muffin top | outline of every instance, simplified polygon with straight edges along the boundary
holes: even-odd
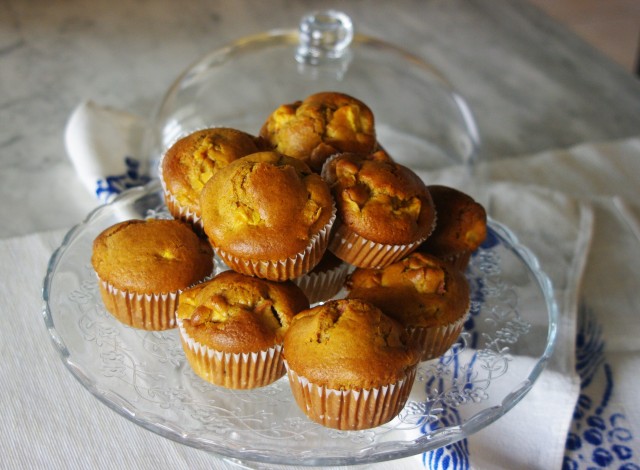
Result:
[[[469,285],[463,273],[444,261],[428,254],[414,252],[401,260],[381,269],[356,269],[347,279],[348,298],[357,298],[370,302],[378,307],[386,314],[408,327],[413,326],[428,327],[448,324],[456,321],[468,311],[470,304],[470,294]]]
[[[437,224],[432,234],[419,249],[432,253],[446,256],[465,251],[475,251],[485,239],[487,234],[487,217],[485,209],[470,196],[461,191],[451,187],[439,185],[430,185],[428,188],[433,200],[438,216]]]
[[[244,275],[233,271],[224,271],[211,280],[186,290],[180,295],[177,316],[183,323],[183,327],[189,336],[198,342],[214,349],[231,353],[244,353],[261,351],[280,343],[295,314],[309,307],[308,301],[300,289],[291,282],[275,282]]]
[[[139,220],[135,219],[118,223],[101,232],[94,241],[91,262],[99,277],[119,289],[142,293],[166,293],[184,289],[209,276],[213,270],[213,250],[208,242],[198,237],[186,223],[176,220],[161,220],[155,219]]]
[[[261,260],[279,260],[292,257],[305,250],[315,236],[329,224],[333,218],[334,206],[329,188],[319,175],[312,172],[302,160],[269,151],[256,153],[234,161],[216,173],[205,186],[201,195],[202,220],[205,232],[215,247],[219,247],[236,256]]]
[[[306,162],[313,171],[320,172],[323,163],[331,155],[340,152],[371,153],[377,147],[373,113],[365,103],[346,94],[335,92],[321,92],[309,96],[303,100],[279,106],[267,119],[260,131],[260,136],[272,145],[274,149],[284,154],[299,158]]]
[[[416,365],[420,358],[419,350],[409,345],[402,326],[371,304],[355,299],[332,300],[302,312],[295,316],[284,338],[284,355],[289,367],[299,375],[318,385],[338,390],[351,389],[369,389],[395,383],[405,377],[409,369]]]
[[[180,139],[168,149],[162,159],[161,166],[163,182],[167,191],[174,196],[179,204],[199,214],[199,194],[206,183],[217,170],[227,165],[232,161],[249,154],[259,151],[257,138],[239,130],[221,127],[205,129],[194,132]]]
[[[334,156],[325,163],[322,174],[330,187],[336,202],[339,220],[362,237],[378,243],[397,245],[413,243],[430,235],[435,221],[435,211],[429,191],[423,182],[412,170],[387,158],[381,158],[376,155],[361,155],[349,153],[344,153]]]

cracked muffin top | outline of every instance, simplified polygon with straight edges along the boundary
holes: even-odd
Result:
[[[452,323],[467,313],[470,305],[470,292],[468,283],[463,273],[445,261],[427,254],[415,252],[401,260],[381,269],[356,269],[349,277],[346,283],[349,298],[357,298],[370,302],[378,307],[386,314],[408,327],[429,327]]]
[[[205,129],[194,132],[180,139],[166,151],[161,164],[162,179],[167,192],[173,196],[180,205],[199,215],[199,199],[200,193],[206,183],[216,171],[239,158],[259,151],[258,138],[236,129],[223,127]]]
[[[295,316],[284,338],[284,354],[289,368],[315,384],[333,389],[370,389],[394,383],[404,378],[409,370],[418,363],[420,356],[419,350],[409,344],[402,325],[384,314],[381,310],[369,303],[354,299],[333,300],[301,312]]]
[[[334,156],[324,164],[322,175],[329,185],[336,202],[338,219],[357,234],[376,243],[395,245],[410,244],[425,238],[430,234],[434,226],[436,214],[429,191],[421,179],[410,169],[392,161],[383,151],[367,155],[345,153]]]
[[[286,332],[295,314],[309,307],[308,301],[300,289],[291,282],[274,282],[245,275],[232,271],[224,271],[209,281],[188,289],[181,294],[176,317],[182,320],[183,327],[189,336],[199,343],[217,350],[233,353],[241,353],[262,351],[281,343]]]
[[[213,270],[213,250],[207,241],[198,237],[187,223],[176,220],[163,220],[155,219],[139,220],[135,219],[118,223],[106,229],[97,236],[93,243],[92,264],[99,278],[108,282],[118,289],[132,291],[138,293],[166,293],[184,289],[209,276]]]
[[[237,160],[217,172],[204,187],[201,196],[202,218],[205,232],[215,247],[219,247],[236,256],[255,259],[278,260],[295,256],[307,248],[312,239],[329,224],[333,217],[334,205],[328,186],[318,174],[313,173],[305,163],[298,159],[271,151],[255,153]]]
[[[372,153],[377,146],[373,112],[361,101],[346,94],[335,92],[322,92],[308,96],[304,100],[279,106],[267,119],[260,130],[260,135],[277,151],[303,160],[316,172],[320,172],[324,161],[330,156],[339,152]]]

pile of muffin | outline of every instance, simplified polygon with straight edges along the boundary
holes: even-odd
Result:
[[[486,237],[486,215],[483,207],[462,191],[446,186],[427,186],[412,170],[396,162],[377,141],[372,110],[360,100],[339,92],[322,92],[277,108],[267,117],[257,136],[232,128],[206,128],[182,137],[165,152],[159,169],[166,205],[174,219],[127,220],[106,229],[94,241],[92,260],[106,309],[126,325],[151,331],[178,327],[188,363],[199,376],[215,385],[237,389],[248,389],[267,385],[287,374],[292,392],[301,410],[316,422],[332,428],[352,430],[376,427],[396,417],[406,403],[419,362],[443,355],[459,337],[469,308],[469,286],[463,273],[471,255]],[[214,271],[214,252],[229,269]]]

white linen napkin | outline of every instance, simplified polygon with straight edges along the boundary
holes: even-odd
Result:
[[[617,141],[580,145],[568,149],[545,152],[529,158],[508,160],[490,168],[491,180],[542,184],[590,204],[593,212],[594,231],[580,294],[579,317],[576,341],[576,368],[580,376],[581,390],[568,437],[563,465],[565,469],[605,468],[640,469],[640,407],[636,396],[639,384],[640,356],[640,322],[638,318],[640,301],[640,137]]]
[[[523,244],[535,253],[543,270],[552,280],[560,314],[555,351],[544,372],[523,400],[503,417],[484,430],[467,438],[468,468],[514,469],[527,468],[545,469],[559,468],[565,452],[565,443],[579,391],[579,379],[575,367],[575,345],[578,293],[591,240],[593,219],[591,210],[588,206],[557,192],[536,186],[515,185],[510,183],[492,183],[485,188],[477,190],[491,216],[511,228]],[[423,175],[424,180],[440,182],[435,176]],[[447,446],[441,453],[451,452],[455,446]],[[445,465],[431,466],[425,468],[445,469]],[[429,458],[433,463],[433,453]]]
[[[64,138],[67,152],[77,174],[85,188],[101,202],[107,202],[125,189],[143,184],[149,181],[150,170],[148,161],[143,158],[143,146],[147,124],[146,120],[137,115],[110,107],[100,105],[90,100],[81,103],[74,109],[67,123]]]
[[[561,314],[555,355],[533,388],[515,408],[487,428],[460,442],[426,454],[373,466],[367,468],[561,468],[586,468],[606,463],[622,465],[640,460],[639,410],[632,397],[637,384],[637,373],[630,373],[638,363],[637,338],[639,326],[637,319],[640,255],[638,193],[637,178],[640,173],[640,139],[584,146],[489,164],[483,170],[492,180],[479,196],[493,217],[509,226],[536,255],[553,282]],[[117,193],[140,177],[139,170],[129,182],[124,157],[140,157],[141,122],[133,116],[85,102],[73,113],[66,130],[67,149],[80,177],[93,194],[111,175],[122,176],[126,184],[109,186],[99,194]],[[206,461],[210,466],[225,465],[222,461],[165,441],[132,425],[122,424],[127,421],[112,413],[106,423],[102,414],[97,427],[108,430],[115,423],[137,437],[128,450],[139,453],[167,452],[165,463],[182,468],[186,461],[175,456],[176,448],[189,457],[190,469]],[[78,402],[76,395],[83,395],[77,383],[71,398],[56,393],[56,399],[82,403],[73,418],[78,426],[86,425],[101,406],[86,393]],[[422,175],[427,183],[453,184],[464,181],[456,170]],[[14,292],[32,278],[39,278],[43,260],[23,266],[20,281],[7,292]],[[14,256],[23,256],[27,245],[40,244],[38,236],[0,245]],[[63,461],[57,436],[46,433],[42,456],[51,453]],[[65,449],[71,455],[84,451],[94,459],[109,458],[76,435],[82,444],[76,451]],[[20,449],[31,429],[17,438],[13,456],[19,461],[32,461]],[[36,346],[39,358],[55,355],[40,342]],[[73,382],[69,375],[57,369],[56,382]],[[3,377],[2,383],[20,373],[18,364]],[[99,431],[93,435],[111,441],[114,436]],[[8,304],[10,308],[25,311],[25,305]],[[15,325],[18,335],[26,325]],[[41,410],[55,409],[52,402]],[[157,463],[151,458],[149,468]],[[28,362],[30,353],[22,355]],[[38,256],[46,256],[46,248]]]

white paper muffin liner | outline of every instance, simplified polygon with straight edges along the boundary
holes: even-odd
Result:
[[[285,361],[290,386],[295,399],[301,410],[313,421],[330,428],[342,430],[358,430],[367,429],[379,426],[393,419],[401,412],[407,400],[415,379],[416,367],[412,367],[403,379],[395,383],[376,388],[357,390],[353,389],[345,390],[337,390],[318,385],[311,382],[291,369]]]
[[[163,184],[163,191],[166,207],[173,217],[188,222],[201,231],[203,230],[203,225],[201,217],[194,211],[181,205],[173,194],[169,193],[164,187],[164,181]]]
[[[326,250],[328,245],[332,228],[336,219],[335,205],[332,209],[332,214],[327,224],[316,234],[312,236],[306,248],[294,256],[278,260],[247,259],[236,256],[217,246],[213,246],[216,253],[224,262],[228,266],[237,272],[274,281],[280,281],[291,280],[311,271],[320,261]]]
[[[407,244],[395,245],[378,243],[367,239],[361,236],[352,230],[347,226],[338,220],[335,225],[331,239],[329,242],[328,249],[339,258],[348,263],[361,268],[382,268],[389,265],[411,253],[422,243],[428,238],[426,237],[419,239],[412,243]]]
[[[161,183],[165,204],[169,212],[174,218],[182,220],[192,224],[196,228],[201,231],[204,229],[200,215],[194,211],[180,204],[175,196],[168,189],[165,182],[162,169],[162,161],[161,159],[158,169],[158,175]]]
[[[101,295],[106,308],[113,316],[123,323],[136,328],[155,331],[170,329],[175,327],[175,312],[177,308],[180,291],[156,294],[137,293],[119,289],[108,282],[98,278]]]
[[[442,326],[426,327],[408,327],[407,331],[410,337],[410,341],[420,346],[423,350],[421,361],[425,361],[439,357],[446,353],[457,340],[461,333],[468,315],[468,311],[461,318],[454,322]]]
[[[262,351],[243,353],[232,353],[216,350],[200,343],[191,337],[186,330],[181,319],[176,319],[185,355],[194,372],[203,379],[213,384],[233,389],[250,389],[265,386],[281,378],[285,373],[282,355],[282,345],[277,345]]]
[[[313,304],[327,300],[337,294],[343,286],[349,270],[349,265],[342,262],[337,267],[324,271],[312,271],[292,280],[305,294],[310,304]]]
[[[368,268],[382,268],[408,255],[427,239],[436,227],[437,215],[434,205],[434,217],[429,231],[427,235],[411,243],[398,245],[377,243],[361,236],[349,228],[338,218],[328,248],[331,252],[344,261],[357,267]],[[337,153],[331,156],[324,162],[321,175],[331,186],[334,180],[329,173],[329,167],[334,159],[339,158],[341,154]]]

